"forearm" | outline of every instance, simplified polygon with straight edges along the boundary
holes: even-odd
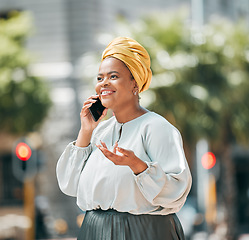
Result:
[[[80,129],[75,145],[79,147],[86,147],[90,144],[92,133],[92,132],[93,131],[89,130]]]
[[[138,187],[144,196],[148,201],[154,205],[161,206],[165,208],[179,208],[183,205],[190,190],[192,181],[191,175],[188,167],[186,166],[182,168],[179,172],[172,173],[165,173],[164,171],[158,163],[151,163],[150,161],[148,169],[144,172],[140,174],[135,176],[135,178]]]
[[[75,196],[77,195],[78,183],[82,170],[88,158],[92,151],[92,149],[91,144],[90,146],[85,148],[81,148],[76,146],[72,142],[67,145],[67,146],[60,157],[57,164],[56,169],[56,173],[60,189],[66,194],[71,196]]]

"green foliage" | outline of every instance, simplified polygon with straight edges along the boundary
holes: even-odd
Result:
[[[226,20],[218,19],[204,26],[200,29],[192,27],[187,20],[186,16],[180,12],[175,12],[171,13],[157,13],[154,15],[146,16],[142,21],[135,24],[130,28],[130,35],[139,41],[148,51],[151,57],[153,76],[151,87],[151,93],[154,97],[149,108],[164,116],[180,128],[189,144],[194,143],[200,138],[204,137],[215,142],[221,143],[223,141],[231,142],[236,141],[240,143],[248,141],[249,127],[249,36],[247,28],[243,21],[235,24]]]
[[[23,12],[24,13],[12,12],[7,19],[0,19],[0,127],[1,131],[17,134],[23,134],[37,129],[46,115],[51,102],[48,94],[48,90],[43,81],[30,75],[28,71],[28,67],[32,60],[31,56],[24,46],[26,40],[32,29],[30,14]]]

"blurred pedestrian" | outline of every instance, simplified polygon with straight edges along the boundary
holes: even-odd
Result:
[[[185,157],[180,132],[163,117],[142,107],[139,102],[139,93],[148,89],[151,81],[150,58],[146,50],[136,41],[127,37],[118,37],[113,40],[103,52],[95,89],[97,94],[89,97],[84,103],[80,114],[81,126],[77,139],[66,147],[57,164],[57,176],[60,188],[65,194],[76,197],[78,206],[86,212],[79,235],[77,240],[159,240],[184,239],[184,234],[180,223],[175,213],[179,211],[184,204],[192,183],[190,171]],[[90,113],[89,108],[96,104],[98,97],[105,108],[99,120],[95,121]],[[107,120],[101,121],[107,115],[107,109],[111,109],[114,115]]]

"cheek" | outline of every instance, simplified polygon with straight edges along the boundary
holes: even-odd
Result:
[[[95,90],[98,95],[100,92],[100,85],[98,84],[95,85]]]

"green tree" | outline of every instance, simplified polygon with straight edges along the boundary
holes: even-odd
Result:
[[[43,81],[36,77],[32,76],[29,72],[28,68],[32,60],[30,53],[26,50],[25,45],[27,39],[32,29],[31,21],[32,22],[30,14],[26,12],[17,12],[13,11],[5,16],[0,17],[0,130],[2,132],[19,135],[32,131],[37,130],[45,117],[51,104],[48,88]]]
[[[129,34],[140,42],[148,51],[151,57],[153,76],[150,92],[145,96],[152,96],[151,109],[161,114],[180,129],[184,137],[185,146],[193,152],[197,141],[203,137],[209,141],[211,149],[219,156],[224,174],[223,186],[226,191],[222,193],[227,211],[226,220],[228,227],[227,239],[235,239],[236,233],[235,199],[236,193],[234,170],[231,154],[231,146],[235,144],[243,144],[248,143],[249,125],[249,38],[247,27],[243,21],[235,24],[223,19],[217,19],[199,29],[193,28],[185,16],[179,12],[150,14],[138,22],[126,28]],[[127,24],[123,24],[122,31]]]

